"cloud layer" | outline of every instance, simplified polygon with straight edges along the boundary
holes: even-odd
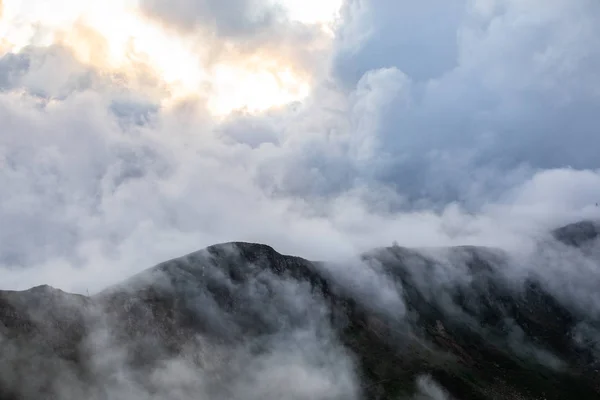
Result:
[[[600,7],[596,1],[478,0],[451,3],[432,0],[415,5],[406,1],[346,1],[330,52],[323,56],[329,72],[315,71],[312,95],[304,101],[256,115],[233,113],[224,120],[212,118],[202,98],[166,105],[152,81],[141,81],[81,65],[64,46],[30,47],[0,58],[0,266],[3,275],[2,288],[22,288],[44,282],[69,290],[96,290],[157,262],[219,241],[244,240],[270,243],[279,250],[313,258],[334,258],[397,241],[404,245],[440,245],[464,243],[515,246],[544,228],[576,218],[599,216],[595,203],[600,201],[600,163],[596,154],[600,144],[595,115],[600,103],[600,27]],[[269,5],[242,4],[225,9],[214,2],[176,2],[172,7],[155,0],[141,4],[148,14],[184,31],[207,29],[235,43],[277,43],[268,49],[295,54],[293,59],[310,66],[318,52],[296,52],[298,43],[314,43],[301,34],[282,39],[281,29],[296,26],[294,32],[315,32],[313,27],[293,25]]]

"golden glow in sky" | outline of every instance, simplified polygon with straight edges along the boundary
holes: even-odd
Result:
[[[58,43],[68,46],[80,61],[106,71],[116,71],[131,75],[139,73],[140,69],[148,70],[167,86],[172,97],[183,97],[205,94],[210,111],[217,115],[225,115],[241,107],[249,112],[259,112],[304,98],[310,92],[310,80],[291,63],[277,54],[256,54],[234,57],[235,61],[219,62],[209,66],[203,65],[196,43],[175,33],[166,31],[158,24],[149,20],[139,13],[135,0],[107,0],[95,2],[78,0],[0,0],[4,7],[0,24],[0,55],[8,51],[17,52],[28,44],[43,46]],[[333,22],[342,0],[276,0],[287,10],[291,19],[308,24],[318,24],[324,27]]]

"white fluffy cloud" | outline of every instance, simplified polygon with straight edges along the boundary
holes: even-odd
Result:
[[[73,291],[96,290],[164,259],[222,241],[241,240],[267,242],[279,250],[315,258],[334,258],[396,241],[406,245],[438,245],[464,243],[510,246],[520,243],[522,237],[570,219],[599,215],[595,203],[600,201],[600,162],[596,155],[600,143],[595,117],[600,101],[600,51],[599,4],[595,1],[540,1],[484,0],[457,2],[347,1],[335,39],[330,73],[315,84],[312,95],[303,102],[259,115],[231,115],[224,121],[212,118],[201,102],[190,101],[166,108],[148,88],[83,66],[60,47],[30,48],[0,58],[0,264],[3,288],[21,288],[44,282]],[[166,11],[160,1],[145,2],[155,16],[189,27],[205,24],[206,6],[225,36],[278,35],[256,22],[270,19],[245,18],[244,7],[210,8],[211,2],[193,3],[205,7],[191,12],[184,1]],[[270,37],[279,49],[293,44]]]

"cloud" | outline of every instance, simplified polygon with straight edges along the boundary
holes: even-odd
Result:
[[[600,59],[597,43],[597,4],[592,2],[577,3],[556,1],[541,13],[537,2],[518,3],[509,1],[455,3],[429,2],[420,6],[407,5],[403,2],[347,2],[346,14],[350,22],[342,27],[333,69],[335,76],[363,102],[385,92],[385,106],[373,104],[369,127],[362,119],[349,136],[354,143],[366,140],[377,145],[371,166],[385,164],[375,177],[416,196],[470,202],[484,193],[497,194],[541,169],[572,167],[582,169],[594,169],[599,166],[591,149],[597,142],[592,111],[598,107],[597,66]],[[445,52],[455,48],[452,58],[443,54],[433,55],[426,50],[439,44]],[[437,75],[412,64],[444,69]],[[425,34],[424,29],[436,29],[437,37]],[[368,33],[366,37],[355,37],[354,32]],[[392,46],[400,46],[396,51],[383,51]],[[406,39],[412,48],[403,48]],[[583,21],[580,26],[569,21]]]
[[[338,39],[339,44],[334,67],[340,79],[347,84],[356,84],[364,74],[370,71],[394,66],[416,80],[426,80],[439,77],[456,66],[458,62],[458,30],[464,17],[466,1],[447,2],[440,0],[428,0],[419,2],[384,0],[370,1],[348,0],[343,10],[345,22],[340,29]]]
[[[173,2],[160,0],[143,0],[140,4],[141,12],[152,21],[156,22],[187,37],[195,44],[195,51],[202,56],[202,64],[209,67],[222,62],[237,64],[246,64],[249,57],[261,61],[275,63],[282,67],[291,68],[305,80],[312,79],[315,74],[321,75],[326,67],[331,40],[319,24],[304,23],[292,19],[284,5],[276,1],[260,0],[238,0],[226,3],[216,0],[178,0]]]
[[[74,51],[65,44],[54,44],[47,47],[27,46],[16,53],[9,52],[0,59],[0,88],[3,92],[22,91],[26,94],[38,97],[42,99],[64,100],[72,94],[91,91],[110,96],[107,101],[122,102],[127,98],[133,99],[141,104],[155,102],[168,94],[165,84],[161,82],[154,72],[141,63],[133,63],[134,69],[111,70],[104,69],[102,64],[98,65],[85,64],[78,60]],[[93,58],[99,59],[106,58],[106,54],[104,50],[96,48]]]
[[[0,230],[0,263],[5,272],[4,287],[19,288],[42,282],[77,291],[96,290],[155,263],[220,241],[243,240],[271,243],[279,250],[316,259],[333,259],[397,241],[404,245],[482,244],[513,247],[546,228],[576,218],[597,215],[598,181],[594,111],[598,104],[596,89],[598,51],[594,2],[576,3],[556,0],[542,12],[539,3],[504,1],[441,5],[438,13],[424,6],[407,6],[411,22],[443,19],[443,9],[451,8],[448,20],[440,21],[440,32],[414,31],[395,22],[405,5],[382,2],[347,3],[332,52],[335,56],[329,76],[318,75],[311,96],[303,101],[257,115],[235,113],[222,120],[211,117],[202,99],[165,104],[160,89],[152,91],[152,80],[142,82],[81,64],[64,46],[30,47],[0,58],[0,114],[4,132],[0,139],[0,225],[12,228]],[[409,30],[410,43],[431,42],[430,52],[410,51],[399,29]],[[380,57],[386,45],[397,46],[393,57]],[[413,71],[424,64],[437,66],[421,75]],[[291,53],[295,42],[278,42]],[[452,36],[456,47],[446,44]]]
[[[286,16],[281,8],[262,0],[236,0],[232,3],[225,4],[215,0],[203,0],[199,1],[181,0],[170,2],[159,0],[144,0],[141,4],[142,10],[152,17],[185,31],[193,30],[199,27],[208,27],[220,37],[246,37],[258,34],[268,29],[282,20]]]
[[[446,391],[429,376],[421,376],[417,378],[416,386],[417,384],[418,394],[413,398],[416,400],[446,400],[450,398]]]

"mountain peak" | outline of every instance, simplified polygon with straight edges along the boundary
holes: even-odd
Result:
[[[552,232],[555,239],[567,245],[575,247],[579,247],[599,237],[600,235],[600,221],[594,220],[585,220],[566,225],[557,229]]]

